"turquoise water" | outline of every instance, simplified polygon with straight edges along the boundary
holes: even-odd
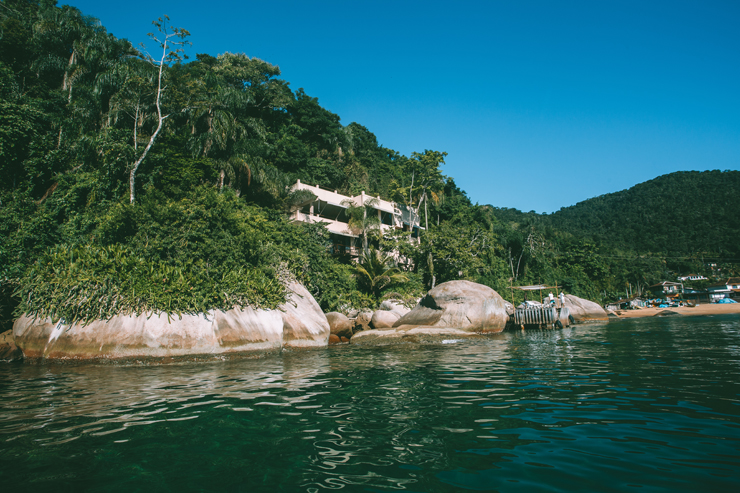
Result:
[[[736,491],[740,484],[740,322],[739,316],[697,318],[677,317],[626,320],[561,330],[505,333],[482,341],[451,341],[438,345],[377,348],[334,347],[324,350],[285,352],[256,359],[217,360],[171,364],[0,364],[0,473],[4,491],[278,491],[317,492],[333,490],[435,492],[462,491]]]

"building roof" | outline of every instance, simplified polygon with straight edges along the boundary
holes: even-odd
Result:
[[[544,285],[531,285],[527,286],[515,286],[511,288],[525,291],[544,290],[549,288],[548,287]]]
[[[683,283],[664,281],[663,282],[653,285],[649,286],[649,288],[659,287],[670,286],[679,286]]]
[[[725,288],[730,285],[740,285],[740,277],[730,277],[732,278],[728,278],[724,281],[721,281],[717,283],[711,285],[707,287],[707,289],[714,288]]]

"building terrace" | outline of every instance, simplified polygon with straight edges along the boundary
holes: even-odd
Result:
[[[326,188],[304,184],[298,181],[291,187],[291,191],[304,190],[310,191],[316,198],[299,205],[291,212],[290,217],[294,221],[310,223],[325,223],[333,241],[333,253],[357,257],[360,253],[359,235],[352,231],[349,226],[349,216],[347,212],[348,206],[366,207],[378,215],[381,233],[385,233],[393,230],[410,231],[412,241],[418,242],[421,228],[419,215],[414,208],[368,195],[363,191],[358,195],[353,197],[344,195]]]

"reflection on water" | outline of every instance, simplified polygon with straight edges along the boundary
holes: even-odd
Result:
[[[564,491],[623,491],[627,489],[682,491],[736,489],[740,480],[740,321],[737,317],[626,320],[561,330],[507,333],[486,340],[437,345],[378,348],[335,347],[325,350],[287,352],[262,358],[163,365],[0,365],[0,472],[6,486],[27,489],[127,490],[132,489],[262,491]]]

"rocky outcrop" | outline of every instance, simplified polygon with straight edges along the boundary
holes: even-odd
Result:
[[[282,314],[283,324],[283,347],[297,348],[302,347],[326,347],[330,332],[330,328],[326,317],[315,299],[304,286],[296,282],[292,282],[288,287],[289,293],[287,301],[276,310]]]
[[[402,304],[399,300],[390,299],[382,302],[380,306],[379,305],[379,310],[390,311],[396,313],[401,317],[410,312],[411,309]]]
[[[367,311],[362,311],[364,312],[359,312],[354,320],[353,333],[357,334],[356,333],[361,331],[373,329],[370,324],[372,318],[373,312]]]
[[[331,345],[336,345],[340,344],[349,343],[350,339],[346,337],[341,337],[334,334],[331,334],[329,338],[328,344]]]
[[[608,321],[609,318],[607,312],[597,303],[569,294],[570,295],[565,295],[565,305],[569,310],[574,323],[582,323]]]
[[[288,301],[275,310],[234,309],[223,312],[217,310],[194,315],[170,316],[163,314],[121,315],[107,320],[97,320],[85,325],[78,323],[68,325],[61,321],[54,323],[49,319],[38,319],[22,316],[14,323],[13,334],[16,343],[26,357],[34,358],[85,359],[102,358],[165,357],[203,354],[217,354],[261,350],[277,350],[284,347],[325,347],[328,343],[330,328],[325,316],[311,294],[297,282],[289,285]]]
[[[453,342],[460,339],[482,337],[486,334],[501,332],[507,323],[508,315],[505,301],[493,290],[486,286],[467,281],[450,281],[437,286],[421,299],[417,306],[393,323],[393,327],[356,333],[349,343],[356,345],[378,345],[412,343],[442,343]],[[379,323],[383,313],[395,316],[396,312],[387,310],[378,310],[373,315],[372,325]]]
[[[451,328],[419,327],[412,327],[406,326],[406,328],[395,328],[384,330],[377,330],[365,331],[354,335],[350,342],[353,345],[374,346],[404,344],[405,343],[417,344],[422,343],[451,343],[462,339],[479,338],[487,337],[477,333]]]
[[[420,301],[415,308],[401,318],[394,324],[394,328],[411,328],[415,327],[436,328],[447,328],[458,329],[466,332],[483,333],[492,333],[501,332],[505,327],[508,317],[505,301],[498,293],[489,287],[468,281],[451,281],[440,284],[430,291]]]
[[[329,324],[331,334],[340,337],[351,338],[353,334],[353,322],[343,314],[338,312],[330,312],[325,315]]]
[[[508,315],[511,316],[515,313],[515,309],[512,303],[505,301],[505,308]]]
[[[0,334],[0,361],[9,362],[15,361],[23,359],[23,352],[16,346],[11,329]]]
[[[399,320],[400,316],[397,312],[382,310],[378,310],[373,313],[370,324],[371,328],[376,329],[383,329],[390,328]]]

